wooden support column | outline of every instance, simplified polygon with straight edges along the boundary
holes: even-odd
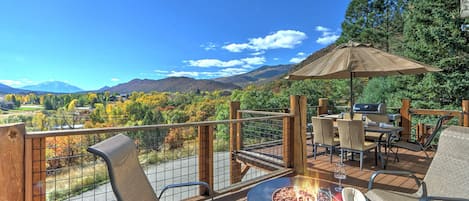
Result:
[[[469,127],[469,100],[463,100],[462,103],[463,119],[463,126],[465,127]]]
[[[237,133],[238,128],[238,124],[242,124],[240,123],[230,123],[230,183],[233,184],[237,183],[241,181],[241,163],[237,162],[236,159],[235,155],[237,151],[238,151],[240,146],[238,144],[238,131]],[[230,120],[234,120],[237,119],[237,112],[240,108],[240,102],[230,102]]]
[[[322,114],[327,114],[328,112],[328,98],[319,98],[318,103],[317,116],[321,115]]]
[[[402,105],[400,109],[401,121],[401,125],[403,128],[403,130],[401,132],[401,137],[403,140],[407,140],[410,139],[411,129],[411,123],[410,104],[411,103],[410,99],[402,99]]]
[[[306,106],[307,102],[305,96],[290,96],[290,102],[291,112],[293,116],[292,122],[293,130],[292,140],[293,146],[289,151],[293,151],[293,167],[296,174],[304,175],[306,170],[306,122],[307,124],[306,118],[306,114],[307,110]]]
[[[12,124],[4,125],[0,126],[0,187],[0,200],[24,201],[25,197],[25,175],[24,162],[24,149],[25,145],[24,139],[26,134],[25,127],[23,123],[19,124]]]
[[[199,126],[198,129],[199,147],[198,152],[199,156],[198,161],[199,159],[199,181],[207,182],[212,190],[214,182],[213,165],[213,126],[209,125],[206,126]],[[199,188],[200,195],[209,195],[209,189],[201,185]]]
[[[283,157],[284,167],[288,168],[292,168],[293,166],[293,140],[293,133],[294,133],[293,129],[292,120],[293,117],[284,117],[283,120]]]

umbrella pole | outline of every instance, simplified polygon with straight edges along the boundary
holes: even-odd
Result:
[[[354,101],[353,86],[353,77],[354,73],[352,72],[350,72],[350,85],[349,83],[350,87],[350,116],[352,120],[353,118],[353,109]]]

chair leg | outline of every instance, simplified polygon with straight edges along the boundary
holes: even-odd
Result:
[[[363,152],[364,151],[360,152],[360,171],[362,171],[363,161]]]
[[[333,150],[334,148],[332,145],[330,148],[330,163],[332,163],[333,154]]]
[[[379,148],[375,147],[375,166],[378,166],[378,149]]]
[[[316,160],[317,149],[317,145],[315,144],[313,144],[313,152],[314,160]]]
[[[343,163],[344,150],[342,148],[341,151],[340,162]]]
[[[430,158],[427,152],[424,150],[423,152],[425,153],[427,161],[429,158]]]

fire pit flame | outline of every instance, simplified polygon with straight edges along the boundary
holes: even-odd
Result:
[[[277,189],[272,195],[272,200],[275,201],[331,201],[332,197],[329,190],[319,189],[319,184],[316,179],[315,182],[311,181],[294,183],[293,185]]]

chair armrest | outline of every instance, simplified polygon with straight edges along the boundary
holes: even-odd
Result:
[[[430,196],[426,198],[428,199],[427,200],[431,201],[432,200],[438,200],[442,201],[440,200],[449,201],[469,201],[469,199],[463,198],[446,197],[444,197]]]
[[[411,172],[409,171],[402,171],[384,170],[380,170],[376,171],[371,175],[368,186],[368,190],[371,190],[372,188],[373,183],[377,175],[378,176],[380,174],[385,174],[400,175],[407,176],[413,178],[416,182],[417,185],[422,187],[422,194],[420,199],[418,200],[428,200],[427,191],[426,185],[424,181],[422,181]]]
[[[169,189],[174,188],[185,187],[189,186],[193,186],[198,185],[206,187],[209,191],[209,195],[211,195],[213,200],[213,192],[208,183],[204,182],[189,182],[185,183],[171,184],[164,187],[161,191],[160,196],[159,194],[158,199],[160,199],[164,192]]]
[[[401,175],[406,176],[413,178],[416,182],[419,187],[421,185],[423,181],[422,181],[414,175],[415,174],[409,171],[402,171],[384,170],[379,170],[377,171],[376,171],[371,175],[368,186],[368,190],[371,190],[375,179],[378,175],[383,174]]]

